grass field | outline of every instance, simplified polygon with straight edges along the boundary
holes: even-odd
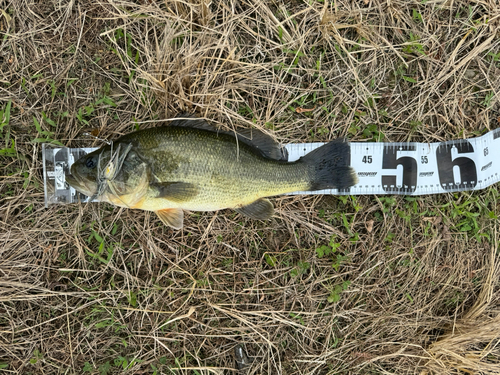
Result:
[[[174,231],[164,226],[154,214],[104,204],[44,206],[41,143],[60,143],[69,147],[103,145],[83,133],[91,131],[108,140],[138,128],[151,127],[181,112],[195,113],[226,129],[256,127],[283,143],[325,141],[344,135],[354,141],[437,141],[475,137],[500,126],[500,7],[497,0],[400,0],[320,1],[96,0],[2,0],[0,10],[0,373],[14,374],[236,374],[234,348],[241,344],[253,361],[241,374],[496,374],[500,372],[500,254],[498,250],[500,199],[498,185],[482,191],[419,197],[389,196],[334,197],[330,196],[286,196],[273,199],[277,214],[269,221],[249,220],[229,210],[186,215],[184,230]]]

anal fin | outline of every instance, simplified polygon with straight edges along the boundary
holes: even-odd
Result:
[[[184,218],[183,210],[179,208],[174,208],[170,209],[166,209],[155,211],[160,220],[166,225],[175,229],[182,229],[183,225],[183,216]]]
[[[251,204],[236,208],[235,209],[237,212],[247,216],[253,219],[261,220],[265,220],[272,216],[274,212],[274,208],[272,204],[269,200],[261,198],[251,203]]]

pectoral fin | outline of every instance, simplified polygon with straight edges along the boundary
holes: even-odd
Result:
[[[195,197],[198,193],[198,189],[197,185],[189,183],[183,182],[162,182],[160,183],[155,183],[151,185],[151,188],[155,189],[157,193],[156,196],[158,198],[163,198],[178,203],[182,202],[186,202],[190,200]]]
[[[236,208],[235,209],[237,212],[247,216],[253,219],[261,220],[265,220],[272,216],[274,212],[274,209],[272,204],[269,200],[265,199],[259,199],[248,205]]]
[[[166,225],[175,229],[182,229],[183,225],[183,209],[173,208],[175,209],[166,209],[155,211],[161,221]]]

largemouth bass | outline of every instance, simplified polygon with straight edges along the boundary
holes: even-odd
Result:
[[[201,119],[186,118],[172,120],[171,125],[137,131],[123,136],[113,142],[77,160],[71,167],[71,175],[66,176],[68,183],[78,191],[89,196],[98,195],[100,199],[118,206],[153,211],[168,226],[178,229],[183,227],[183,210],[200,211],[212,211],[229,208],[255,219],[267,219],[273,214],[274,208],[270,201],[263,198],[298,191],[311,191],[334,188],[345,189],[357,183],[356,173],[349,165],[350,149],[347,142],[340,140],[333,141],[322,146],[294,162],[288,162],[286,149],[282,148],[269,136],[255,130],[243,130],[235,133],[218,130]]]

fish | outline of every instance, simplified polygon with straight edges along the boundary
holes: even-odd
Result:
[[[274,207],[267,197],[300,191],[316,191],[326,189],[346,189],[358,182],[357,173],[349,166],[350,156],[350,145],[344,138],[330,141],[295,161],[289,162],[287,151],[270,136],[256,129],[244,129],[234,132],[221,130],[201,119],[187,114],[182,114],[168,125],[140,130],[122,136],[111,143],[80,158],[72,166],[65,180],[80,193],[120,207],[153,211],[164,224],[175,229],[182,229],[184,220],[184,211],[216,211],[224,209],[232,209],[241,214],[256,220],[266,220],[274,214]]]

